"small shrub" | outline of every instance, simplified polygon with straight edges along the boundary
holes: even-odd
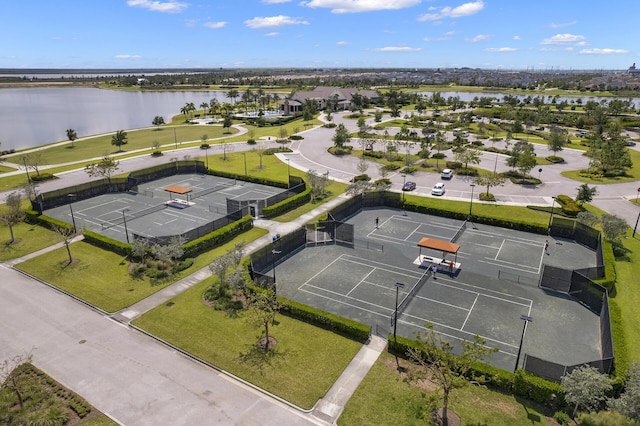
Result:
[[[266,155],[272,155],[276,153],[289,152],[294,152],[289,148],[284,147],[280,148],[270,148],[265,150],[264,153]]]
[[[303,136],[299,135],[292,135],[288,138],[291,140],[302,140],[304,139]]]
[[[247,140],[247,144],[251,145],[255,145],[256,143],[255,139],[251,139],[253,138]]]
[[[564,158],[562,157],[551,155],[553,156],[550,156],[546,157],[546,160],[553,164],[565,163],[564,162]]]
[[[200,145],[200,149],[208,149],[210,148],[210,144],[206,143],[204,143]]]
[[[57,179],[57,177],[50,173],[40,173],[40,175],[36,175],[36,176],[31,175],[31,180],[35,182],[40,182],[50,180]]]
[[[375,184],[384,184],[391,185],[392,183],[390,179],[386,178],[382,178],[375,181]]]
[[[481,192],[479,195],[479,199],[482,201],[486,201],[495,202],[496,200],[494,194],[486,192]]]
[[[416,167],[408,166],[409,167],[404,167],[404,168],[400,170],[400,173],[412,175],[417,171]]]
[[[358,175],[353,177],[352,180],[352,182],[365,181],[370,181],[371,177],[367,174],[361,174],[363,175]]]
[[[446,158],[446,154],[441,152],[440,153],[436,153],[432,155],[432,158],[437,159],[442,159]]]
[[[383,169],[390,172],[395,171],[401,168],[399,167],[401,166],[394,164],[388,164],[383,166]]]
[[[555,413],[554,412],[553,418],[558,424],[563,425],[569,425],[570,423],[570,416],[566,413],[563,411],[559,411]]]
[[[162,151],[153,151],[151,154],[152,157],[158,157],[163,156],[163,155]]]
[[[352,153],[353,147],[351,146],[344,146],[340,148],[333,146],[328,149],[328,152],[334,155],[338,156],[343,155],[348,155]]]
[[[194,262],[194,258],[188,258],[175,264],[173,268],[173,273],[177,273],[187,269],[192,266]]]
[[[335,123],[331,122],[329,123],[327,123],[323,125],[323,127],[328,128],[335,128],[337,125]]]

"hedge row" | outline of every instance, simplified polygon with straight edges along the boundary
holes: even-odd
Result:
[[[516,230],[540,234],[547,234],[547,226],[533,224],[523,221],[514,221],[484,216],[478,216],[474,215],[472,220],[476,223]],[[467,219],[468,215],[462,212],[454,212],[434,207],[417,204],[411,201],[405,201],[404,208],[407,210],[425,214],[451,218],[459,220],[463,220]]]
[[[216,176],[239,180],[253,183],[282,188],[288,188],[288,183],[280,181],[275,181],[268,179],[258,177],[241,175],[234,173],[230,172],[226,172],[218,170],[209,170],[208,174]]]
[[[555,198],[561,208],[563,213],[571,217],[576,217],[578,213],[584,210],[574,199],[569,196],[565,195],[559,195]]]
[[[28,210],[25,212],[26,216],[26,222],[39,225],[52,230],[56,228],[73,229],[73,225],[63,221],[41,214],[34,210]]]
[[[125,256],[129,256],[131,252],[131,245],[108,237],[86,229],[83,233],[84,237],[84,241],[89,243],[97,247],[108,250],[120,255]]]
[[[617,281],[617,274],[615,268],[615,258],[612,244],[610,241],[603,239],[602,242],[603,260],[605,268],[604,277],[598,280],[595,280],[596,283],[606,288],[610,293],[614,290],[616,279]]]
[[[472,362],[468,374],[467,380],[476,380],[480,379],[483,383],[498,389],[541,403],[555,402],[561,405],[564,404],[563,389],[559,383],[552,382],[521,370],[514,373],[480,362]],[[410,347],[419,353],[423,351],[419,342],[398,336],[394,341],[393,335],[388,335],[388,351],[393,354],[400,356],[406,359]]]
[[[284,213],[294,209],[305,204],[310,201],[311,197],[311,187],[307,185],[307,188],[302,192],[282,201],[262,209],[262,215],[266,218],[270,218],[278,216]]]
[[[251,229],[253,226],[253,218],[250,214],[241,219],[228,225],[222,227],[208,234],[184,244],[184,251],[183,258],[193,258],[200,254],[212,249],[219,245],[231,240],[236,236]]]
[[[371,335],[371,327],[355,321],[345,318],[311,307],[307,305],[283,298],[278,298],[284,306],[281,311],[284,314],[297,319],[332,331],[361,342],[365,342]]]

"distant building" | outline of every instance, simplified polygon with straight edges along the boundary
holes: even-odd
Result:
[[[373,102],[379,98],[379,94],[373,90],[360,90],[356,88],[346,88],[323,86],[318,86],[312,91],[295,92],[290,98],[281,102],[281,108],[283,115],[294,115],[302,112],[303,105],[306,100],[311,100],[315,102],[318,110],[324,110],[331,104],[335,105],[335,110],[347,110],[351,108],[354,96],[359,96]]]
[[[631,74],[640,74],[640,69],[636,69],[636,66],[634,62],[630,68],[629,66],[628,73]]]

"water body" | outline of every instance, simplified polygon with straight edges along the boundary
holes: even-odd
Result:
[[[110,132],[121,129],[128,129],[152,126],[152,121],[155,116],[162,116],[168,123],[172,116],[179,114],[180,108],[190,101],[198,108],[201,103],[216,99],[219,103],[230,102],[223,91],[185,92],[131,92],[108,90],[93,88],[67,88],[21,88],[0,90],[0,150],[15,149],[22,149],[67,139],[65,129],[74,128],[79,137]]]
[[[467,102],[471,101],[475,98],[491,98],[489,97],[497,98],[500,102],[506,94],[505,93],[491,92],[468,92],[446,91],[444,92],[437,92],[445,99],[452,97],[459,97],[461,101]],[[630,98],[636,109],[640,103],[640,98],[631,98],[623,97],[617,98],[611,97],[585,96],[558,96],[556,100],[557,103],[564,101],[567,101],[570,105],[579,99],[582,99],[582,105],[591,100],[599,103],[604,100],[609,101],[613,99],[617,99],[626,100]],[[546,105],[553,105],[551,102],[554,96],[544,95],[539,94],[524,95],[513,95],[521,101],[530,96],[532,99],[538,96],[543,97]],[[428,92],[421,91],[417,92],[414,92],[426,97],[431,97],[435,92]]]

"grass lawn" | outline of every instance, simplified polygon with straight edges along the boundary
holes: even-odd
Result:
[[[8,167],[6,166],[0,165],[0,173],[5,173],[15,171],[16,169],[12,167]]]
[[[201,138],[205,134],[211,139],[225,137],[238,132],[235,128],[225,129],[220,126],[204,126],[189,125],[185,126],[165,127],[158,129],[154,128],[127,130],[128,143],[122,146],[122,151],[128,151],[140,149],[150,149],[156,140],[160,145],[174,144],[176,138],[179,143],[190,141],[196,141],[201,144]],[[69,143],[61,146],[54,146],[41,151],[42,159],[42,164],[57,164],[83,160],[102,156],[105,152],[112,154],[118,153],[117,147],[111,144],[112,134],[108,134],[75,141],[74,146]],[[6,161],[22,164],[22,154],[6,158]]]
[[[566,177],[580,182],[584,182],[592,184],[599,184],[620,183],[636,181],[640,175],[640,151],[629,149],[630,157],[633,164],[632,168],[627,170],[627,175],[618,177],[605,177],[601,179],[593,179],[584,177],[579,175],[579,169],[560,173]]]
[[[360,348],[361,344],[328,331],[282,315],[276,317],[277,323],[270,327],[270,335],[276,339],[275,355],[264,361],[259,355],[262,351],[255,350],[257,340],[264,330],[249,325],[243,312],[237,316],[213,310],[202,303],[202,293],[216,278],[211,277],[170,300],[173,304],[160,305],[134,321],[134,324],[208,362],[303,408],[311,408],[328,390]],[[253,364],[243,359],[243,355],[259,363]],[[249,354],[258,355],[252,358]]]
[[[432,383],[424,383],[420,386],[406,380],[406,373],[398,373],[394,356],[384,352],[372,368],[347,404],[337,423],[341,426],[421,425],[429,424],[424,408],[426,399],[424,394],[432,392],[435,387]],[[521,425],[546,425],[547,421],[541,410],[536,404],[513,396],[490,390],[483,386],[469,385],[451,392],[450,409],[460,416],[463,424],[502,426]],[[419,368],[405,360],[400,360],[401,366],[410,369]]]
[[[6,244],[10,238],[9,228],[6,226],[0,226],[0,261],[4,261],[17,258],[60,242],[58,235],[54,232],[45,228],[35,225],[28,224],[23,222],[13,227],[14,238],[19,241],[12,244]]]
[[[81,241],[70,245],[72,259],[78,259],[77,263],[64,267],[63,263],[69,259],[64,247],[16,265],[17,268],[70,293],[108,312],[116,312],[137,302],[205,266],[215,257],[223,253],[236,242],[242,241],[249,242],[269,232],[261,229],[253,229],[219,248],[198,257],[192,267],[173,276],[167,280],[157,281],[135,278],[128,272],[129,261],[121,256],[109,251],[101,249]]]

